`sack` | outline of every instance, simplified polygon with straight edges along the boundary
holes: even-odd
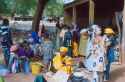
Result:
[[[67,82],[69,78],[69,75],[66,73],[62,71],[57,71],[52,78],[53,82]]]
[[[71,80],[67,81],[70,82],[90,82],[88,80],[82,77],[73,76],[72,75]]]

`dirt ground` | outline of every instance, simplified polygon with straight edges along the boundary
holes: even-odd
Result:
[[[107,82],[125,82],[125,65],[116,65],[112,67],[111,76],[111,80]],[[11,75],[5,78],[5,82],[34,82],[34,76],[32,74],[26,75],[22,73],[19,74]]]

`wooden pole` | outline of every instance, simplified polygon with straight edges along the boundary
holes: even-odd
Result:
[[[123,23],[122,36],[122,42],[121,49],[122,59],[122,63],[125,64],[125,0],[124,0],[124,4],[123,15]]]
[[[93,0],[89,0],[89,22],[90,26],[92,24],[94,24],[94,13],[95,5]]]
[[[73,6],[73,25],[76,25],[76,8],[77,7]]]

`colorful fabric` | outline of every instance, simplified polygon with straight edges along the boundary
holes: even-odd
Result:
[[[95,44],[91,44],[91,46],[89,50],[85,65],[87,68],[88,69],[92,71],[96,71],[101,72],[105,71],[106,67],[105,69],[106,65],[105,67],[105,52],[104,45],[100,43],[103,43],[101,42]]]
[[[72,66],[73,62],[72,64],[72,59],[71,58],[67,56],[63,58],[62,59],[61,55],[56,55],[53,60],[53,64],[54,68],[58,71],[60,70],[67,73],[67,74],[72,73],[73,69]],[[64,64],[65,62],[65,66]],[[67,65],[66,66],[66,64],[67,64]]]

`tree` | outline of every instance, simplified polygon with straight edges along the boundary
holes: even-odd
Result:
[[[58,17],[63,16],[64,11],[64,7],[63,0],[50,0],[47,4],[45,9],[44,12],[44,16],[54,17]]]
[[[38,0],[37,5],[36,13],[35,13],[32,25],[33,31],[36,31],[37,33],[38,30],[41,17],[42,17],[43,11],[46,5],[49,0]]]

